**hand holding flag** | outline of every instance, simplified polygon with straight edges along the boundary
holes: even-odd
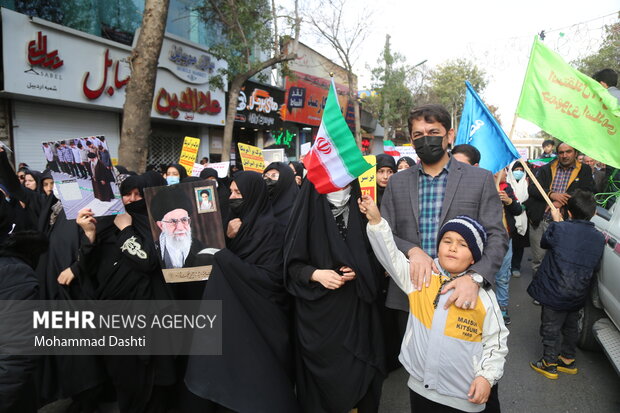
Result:
[[[317,191],[324,194],[337,191],[343,188],[372,166],[365,161],[360,150],[357,146],[354,138],[341,112],[336,93],[335,83],[332,79],[321,123],[314,143],[309,153],[304,159],[304,165],[308,171],[307,177],[314,185]]]

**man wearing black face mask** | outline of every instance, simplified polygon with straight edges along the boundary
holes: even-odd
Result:
[[[412,282],[420,289],[425,282],[428,287],[431,271],[437,271],[433,259],[436,255],[438,229],[447,221],[459,215],[466,215],[480,222],[488,232],[488,242],[481,260],[472,265],[470,276],[460,277],[444,286],[442,293],[455,289],[447,302],[446,308],[453,304],[460,308],[475,308],[479,289],[485,283],[484,279],[491,279],[499,268],[507,248],[507,236],[502,224],[502,208],[492,175],[489,171],[462,163],[451,158],[447,151],[448,144],[453,142],[455,134],[449,113],[441,105],[426,105],[411,110],[409,118],[409,129],[412,142],[421,163],[392,176],[382,200],[381,212],[390,225],[398,248],[409,257]],[[385,306],[408,312],[407,297],[391,282]]]

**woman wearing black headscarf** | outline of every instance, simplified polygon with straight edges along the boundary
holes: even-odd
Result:
[[[171,185],[179,183],[188,176],[187,171],[182,165],[178,164],[171,164],[166,168],[165,178],[168,185]]]
[[[269,195],[273,209],[273,213],[277,221],[285,228],[286,228],[299,189],[295,182],[295,176],[289,166],[282,162],[274,162],[265,167],[263,175],[267,184]]]
[[[293,391],[292,352],[289,337],[289,298],[283,286],[282,273],[282,251],[283,233],[272,213],[265,182],[259,173],[240,171],[235,176],[231,185],[231,208],[235,218],[229,224],[227,232],[227,248],[221,250],[214,255],[213,269],[203,296],[203,300],[221,300],[225,323],[222,329],[222,346],[224,354],[219,356],[190,356],[185,381],[188,390],[182,400],[182,412],[204,412],[233,411],[243,413],[293,413],[299,411]],[[194,346],[201,346],[201,335],[194,337]]]
[[[113,217],[103,217],[95,220],[91,210],[84,209],[79,212],[77,222],[85,232],[80,249],[80,274],[83,279],[87,278],[92,286],[94,300],[168,300],[172,297],[165,283],[160,266],[158,255],[151,234],[143,192],[146,183],[142,176],[129,176],[121,183],[120,192],[127,212]],[[173,358],[164,356],[140,357],[136,356],[103,356],[105,365],[114,385],[121,413],[150,411],[155,405],[163,408],[166,402],[165,395],[175,381],[175,372]]]
[[[396,164],[393,157],[387,154],[378,154],[376,157],[376,172],[377,194],[377,198],[376,202],[379,207],[381,205],[381,201],[389,180],[392,175],[397,172],[396,168]]]
[[[377,265],[366,235],[366,220],[359,211],[357,201],[360,196],[359,184],[356,180],[343,190],[325,195],[319,194],[310,181],[304,182],[294,208],[285,239],[285,287],[295,298],[295,316],[294,325],[296,340],[297,395],[305,413],[345,413],[356,407],[359,413],[377,412],[385,367],[378,298],[380,293],[380,278]]]
[[[413,158],[412,158],[408,156],[404,156],[400,158],[399,158],[396,164],[397,164],[397,170],[399,171],[405,169],[407,169],[416,165],[416,163]]]
[[[296,161],[292,161],[288,163],[295,175],[295,179],[296,183],[300,188],[301,186],[303,181],[304,175],[303,177],[304,168],[303,164],[300,162]]]

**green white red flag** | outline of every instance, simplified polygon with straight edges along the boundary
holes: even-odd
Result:
[[[314,185],[318,192],[324,194],[337,191],[345,187],[365,171],[373,166],[365,161],[341,112],[336,92],[335,84],[332,80],[321,123],[314,143],[310,151],[303,161],[307,171],[307,177]]]

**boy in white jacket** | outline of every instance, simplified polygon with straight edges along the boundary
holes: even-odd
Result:
[[[452,290],[442,296],[441,291],[444,283],[465,275],[469,267],[480,259],[487,237],[485,230],[478,222],[468,216],[459,216],[445,223],[438,233],[438,257],[434,262],[441,273],[433,274],[429,286],[417,291],[410,279],[409,262],[403,253],[397,249],[389,226],[370,197],[366,195],[359,200],[360,211],[365,213],[369,221],[367,232],[375,254],[383,266],[396,283],[409,297],[410,313],[399,359],[410,375],[408,385],[410,389],[411,411],[476,412],[492,410],[499,413],[499,402],[484,410],[492,388],[502,376],[507,350],[506,341],[508,334],[494,292],[480,288],[478,300],[474,309],[463,310],[453,305],[445,310],[444,305]]]

